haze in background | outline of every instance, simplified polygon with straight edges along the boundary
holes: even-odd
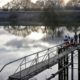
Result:
[[[13,0],[0,0],[0,7],[4,6],[5,4]],[[63,4],[64,5],[65,5],[71,0],[60,0]],[[36,3],[37,0],[31,0],[31,2]]]
[[[64,1],[64,5],[65,5],[71,0],[62,0]]]
[[[11,0],[0,0],[0,7],[2,7],[4,5],[8,2],[13,1]]]
[[[13,0],[0,0],[0,7],[1,7],[7,3]],[[30,0],[34,3],[36,3],[37,0]]]

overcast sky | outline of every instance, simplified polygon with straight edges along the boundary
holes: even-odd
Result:
[[[8,2],[13,0],[0,0],[0,7],[1,7],[7,3]],[[34,3],[38,0],[30,0]]]
[[[8,2],[13,0],[0,0],[0,7],[1,7],[7,3]],[[71,0],[62,0],[64,1],[64,5],[65,5]],[[38,0],[30,0],[34,3]]]
[[[0,7],[7,3],[8,2],[12,0],[0,0]]]

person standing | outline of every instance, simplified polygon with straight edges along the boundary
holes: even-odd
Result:
[[[70,44],[71,37],[68,35],[68,43]]]
[[[80,32],[78,35],[79,41],[79,45],[80,43]]]
[[[74,45],[77,45],[77,41],[78,37],[76,32],[75,31],[74,40]]]
[[[74,44],[74,38],[72,36],[70,40],[70,45],[73,46]]]
[[[64,40],[64,48],[67,48],[69,44],[69,40],[68,42],[69,39],[67,35],[65,35]]]

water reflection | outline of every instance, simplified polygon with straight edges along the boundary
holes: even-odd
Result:
[[[33,32],[38,32],[36,33],[40,32],[44,34],[45,32],[48,36],[48,34],[52,35],[52,37],[57,37],[62,36],[60,35],[64,33],[63,32],[60,27],[54,27],[56,26],[51,27],[45,26],[5,26],[4,29],[10,33],[15,35],[20,36],[26,37],[27,36]]]

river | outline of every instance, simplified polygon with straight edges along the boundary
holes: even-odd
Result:
[[[80,32],[80,27],[73,27],[73,26],[71,27],[67,26],[69,27],[61,26],[50,27],[40,26],[0,26],[0,68],[1,70],[2,66],[9,62],[14,60],[25,56],[39,51],[43,50],[56,45],[62,43],[65,35],[69,35],[68,36],[72,37],[74,36],[74,32],[76,31],[78,35]],[[0,80],[7,80],[9,75],[13,75],[12,74],[15,70],[18,67],[19,63],[15,64],[12,64],[6,67],[0,74]],[[52,74],[50,73],[55,73],[57,70],[57,65],[55,65],[55,66],[51,68],[44,71],[36,76],[33,76],[35,77],[29,80],[46,80],[46,78],[47,78]],[[77,70],[75,70],[75,74],[74,78],[76,78],[73,80],[77,80]],[[51,79],[53,80],[57,80],[57,77],[53,78],[55,79]],[[77,62],[77,58],[75,58],[76,63]],[[76,64],[75,66],[77,67]],[[70,76],[70,71],[69,74]]]

